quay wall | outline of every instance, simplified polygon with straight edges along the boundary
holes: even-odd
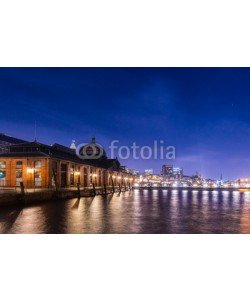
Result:
[[[82,197],[89,197],[97,195],[105,195],[105,192],[102,190],[96,190],[95,194],[93,190],[79,190],[81,191],[75,190],[60,190],[56,192],[55,190],[46,190],[42,191],[38,191],[26,193],[23,195],[19,193],[13,192],[4,193],[4,192],[0,194],[0,207],[14,205],[14,206],[40,203],[53,201],[70,199]],[[107,194],[113,193],[112,189],[107,190]],[[116,187],[115,192],[119,191]]]

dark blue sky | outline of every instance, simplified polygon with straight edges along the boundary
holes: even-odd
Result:
[[[153,140],[164,140],[165,145],[174,145],[177,150],[177,159],[170,163],[184,168],[186,174],[198,172],[208,177],[218,178],[222,172],[224,178],[250,177],[250,68],[244,68],[6,68],[0,69],[1,132],[29,140],[34,140],[35,122],[37,122],[37,136],[39,141],[50,144],[56,142],[69,145],[72,139],[82,142],[89,141],[92,135],[96,136],[98,142],[106,146],[114,139],[120,140],[120,145],[131,145],[134,141],[139,145],[153,145]],[[170,162],[158,160],[130,160],[122,163],[141,171],[148,168],[153,168],[156,172],[160,172],[161,164]]]

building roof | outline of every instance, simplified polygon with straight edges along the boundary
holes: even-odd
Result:
[[[9,157],[13,158],[17,157],[15,158],[28,157],[50,157],[50,156],[42,152],[21,152],[19,153],[4,153],[0,154],[0,158],[9,158]]]
[[[10,144],[16,144],[27,143],[27,141],[20,139],[9,136],[4,134],[5,133],[0,133],[0,145],[1,143],[2,142]]]
[[[120,162],[116,159],[109,159],[105,156],[98,159],[82,159],[77,156],[75,150],[69,148],[59,144],[55,144],[51,146],[47,145],[37,142],[27,142],[24,143],[13,145],[8,146],[8,153],[0,153],[0,158],[3,157],[7,158],[9,157],[13,158],[14,157],[49,157],[57,159],[64,160],[76,163],[81,164],[108,169],[116,171],[120,171]]]

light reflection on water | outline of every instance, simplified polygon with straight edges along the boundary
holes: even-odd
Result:
[[[3,233],[250,233],[250,193],[246,192],[245,193],[226,191],[205,191],[196,190],[192,191],[186,190],[138,190],[112,195],[106,197],[98,196],[94,198],[83,198],[80,200],[74,199],[67,201],[60,201],[22,208],[1,208],[0,213],[0,232]]]

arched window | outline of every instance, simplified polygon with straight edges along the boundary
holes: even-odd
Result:
[[[23,180],[23,162],[21,161],[17,161],[16,164],[16,184],[18,187]]]
[[[6,186],[6,162],[4,161],[0,161],[0,186]]]
[[[41,187],[42,185],[42,174],[41,170],[42,166],[41,161],[35,161],[34,166],[34,170],[35,186],[37,187]]]

